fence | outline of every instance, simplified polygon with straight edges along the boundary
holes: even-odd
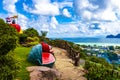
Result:
[[[77,66],[79,65],[80,56],[80,52],[72,48],[70,44],[66,41],[61,40],[57,40],[53,42],[49,42],[50,45],[64,49],[69,53],[67,54],[69,58],[70,58],[74,61],[74,65]]]

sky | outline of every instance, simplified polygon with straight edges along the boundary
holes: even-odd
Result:
[[[21,26],[22,30],[24,30],[28,28],[33,28],[37,30],[40,34],[40,31],[48,31],[47,37],[55,38],[78,37],[104,37],[107,35],[111,34],[115,35],[119,33],[120,33],[120,0],[2,0],[2,1],[0,4],[0,18],[1,18],[5,20],[6,17],[10,17],[14,15],[18,15],[17,23]]]

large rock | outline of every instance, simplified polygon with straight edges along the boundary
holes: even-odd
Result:
[[[31,72],[30,73],[30,80],[60,80],[61,78],[61,73],[59,72],[55,69],[41,66],[30,66],[32,67],[27,67],[27,71]]]

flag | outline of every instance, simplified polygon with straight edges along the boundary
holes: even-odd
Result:
[[[11,18],[9,17],[7,17],[6,20],[6,22],[11,22]]]
[[[15,15],[10,18],[18,18],[18,15]]]

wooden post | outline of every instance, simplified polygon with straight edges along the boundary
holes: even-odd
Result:
[[[65,49],[67,49],[67,42],[65,42]]]
[[[79,66],[80,54],[81,53],[77,53],[76,58],[75,56],[75,61],[74,65],[77,66]]]

